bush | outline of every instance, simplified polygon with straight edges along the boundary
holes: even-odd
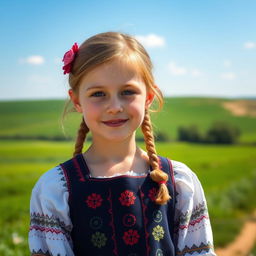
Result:
[[[160,131],[156,131],[154,134],[155,140],[158,142],[169,142],[170,140],[169,135],[166,133]]]
[[[235,143],[240,135],[240,131],[235,127],[227,123],[223,122],[215,122],[210,128],[207,132],[205,141],[209,143],[213,143],[222,144],[220,143],[226,144],[230,144]]]
[[[182,141],[197,142],[201,142],[203,140],[202,137],[202,136],[199,131],[197,126],[196,125],[192,125],[188,127],[179,127],[178,130],[178,140]]]
[[[218,121],[218,122],[213,123],[212,125],[206,133],[205,137],[200,133],[197,126],[195,125],[188,126],[186,127],[182,126],[178,128],[178,140],[180,141],[197,142],[209,143],[224,144],[231,144],[237,142],[238,137],[240,136],[240,132],[238,128],[231,125],[227,123]]]

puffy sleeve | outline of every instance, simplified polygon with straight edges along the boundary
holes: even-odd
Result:
[[[31,255],[49,255],[56,256],[63,255],[74,256],[72,249],[72,241],[70,235],[72,228],[72,224],[69,215],[68,196],[68,191],[65,178],[62,170],[60,166],[54,168],[43,174],[37,182],[32,191],[30,206],[30,228],[28,240]]]
[[[215,256],[213,245],[213,239],[211,226],[204,192],[200,182],[197,177],[188,166],[180,162],[171,160],[174,172],[174,178],[176,189],[176,199],[175,222],[175,239],[177,255],[182,256],[200,255]]]

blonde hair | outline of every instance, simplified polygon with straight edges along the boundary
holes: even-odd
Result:
[[[148,91],[153,92],[159,105],[159,110],[163,104],[163,97],[161,92],[158,87],[154,85],[154,79],[152,73],[152,63],[150,58],[143,46],[133,37],[126,34],[115,32],[107,32],[105,33],[101,33],[91,37],[84,42],[79,48],[69,74],[69,84],[74,93],[79,94],[79,87],[81,79],[93,69],[104,63],[119,59],[128,63],[131,63],[135,66],[144,82]],[[149,162],[153,169],[150,174],[150,178],[159,184],[159,190],[155,202],[158,204],[164,204],[171,198],[166,185],[169,176],[159,168],[158,157],[156,151],[149,112],[146,108],[145,112],[145,116],[141,127],[144,137],[147,153],[149,158]],[[83,145],[89,129],[83,119],[83,117],[78,131],[75,146],[74,156],[78,154],[82,153]]]

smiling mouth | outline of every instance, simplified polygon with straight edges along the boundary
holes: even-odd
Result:
[[[123,125],[126,121],[127,123],[128,119],[117,119],[113,120],[103,121],[104,124],[111,127],[117,127]]]

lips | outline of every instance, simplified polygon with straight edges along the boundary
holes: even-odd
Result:
[[[112,119],[114,120],[103,121],[104,124],[111,127],[117,127],[123,125],[126,121],[127,123],[128,119]]]

